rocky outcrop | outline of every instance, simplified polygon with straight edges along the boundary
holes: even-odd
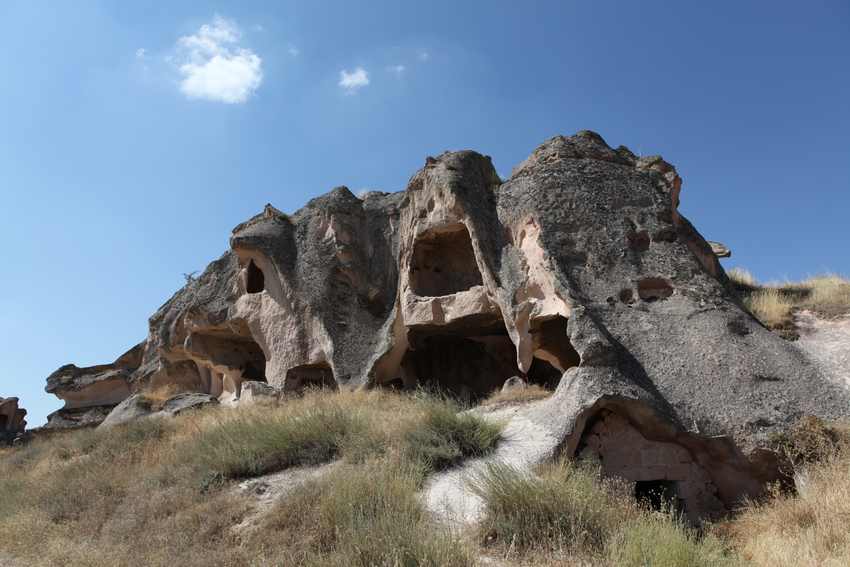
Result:
[[[719,242],[713,241],[707,241],[713,252],[718,258],[726,258],[731,257],[732,253],[730,249],[725,245]]]
[[[218,404],[218,399],[208,394],[193,392],[188,392],[175,395],[169,398],[159,405],[142,394],[133,394],[112,409],[110,413],[105,417],[98,427],[105,428],[123,424],[143,418],[173,417],[186,411]]]
[[[239,398],[245,381],[261,381],[288,393],[308,387],[342,388],[435,385],[473,401],[487,395],[513,376],[556,390],[522,419],[556,442],[533,455],[600,458],[607,473],[633,480],[636,492],[662,485],[695,518],[726,510],[744,497],[755,496],[780,474],[776,456],[764,450],[767,440],[806,414],[829,418],[848,415],[848,392],[822,377],[797,348],[764,328],[740,305],[713,248],[678,210],[682,182],[673,166],[658,157],[637,157],[624,147],[610,148],[598,134],[586,131],[545,141],[502,182],[487,157],[468,150],[429,157],[402,193],[371,192],[359,198],[340,186],[289,216],[271,206],[233,230],[228,251],[154,313],[138,367],[121,376],[130,391],[174,383],[228,401]]]
[[[25,417],[28,412],[24,409],[19,407],[19,399],[15,397],[4,398],[0,396],[0,444],[9,444],[24,433],[26,429],[26,422]]]
[[[144,342],[132,348],[110,364],[81,368],[73,364],[62,366],[47,378],[46,392],[54,394],[65,402],[64,407],[48,416],[47,429],[57,429],[90,426],[99,424],[113,407],[128,397],[131,393],[130,380],[133,373],[140,365],[144,347]]]

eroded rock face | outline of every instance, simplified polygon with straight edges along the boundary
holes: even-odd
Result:
[[[798,349],[765,329],[740,306],[712,247],[678,211],[681,180],[672,166],[658,157],[637,157],[625,148],[611,149],[598,134],[585,131],[570,137],[553,137],[538,148],[502,183],[488,158],[471,151],[449,152],[427,160],[402,193],[368,192],[361,200],[341,186],[289,216],[267,205],[263,212],[233,229],[230,250],[153,314],[139,364],[124,380],[130,390],[175,383],[228,401],[239,398],[243,381],[265,382],[284,392],[310,387],[347,388],[433,384],[473,400],[491,393],[513,376],[557,390],[528,417],[560,440],[558,451],[572,457],[585,454],[626,464],[603,467],[607,472],[672,491],[693,518],[709,515],[759,491],[778,475],[777,458],[761,450],[772,433],[783,430],[803,414],[831,418],[848,415],[848,393],[823,378]],[[633,445],[665,462],[643,465],[626,448]]]
[[[28,412],[24,409],[19,407],[19,400],[15,397],[4,398],[0,396],[0,444],[13,442],[16,438],[24,433],[26,429],[26,422],[25,417]]]
[[[65,402],[64,407],[48,416],[47,428],[58,429],[96,425],[108,414],[109,410],[131,394],[130,379],[134,371],[139,367],[144,347],[144,342],[134,347],[122,355],[114,363],[82,368],[69,364],[61,367],[48,377],[45,391],[54,394]]]

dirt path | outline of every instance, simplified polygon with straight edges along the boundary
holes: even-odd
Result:
[[[795,315],[795,322],[801,337],[796,342],[797,346],[812,358],[829,378],[850,389],[850,314],[834,320],[823,319],[808,311],[801,311]]]
[[[526,404],[480,414],[485,418],[497,421],[507,422],[503,435],[504,439],[498,445],[494,453],[483,458],[469,461],[459,468],[436,474],[427,481],[423,493],[426,508],[445,523],[460,525],[474,523],[482,514],[483,502],[469,489],[468,481],[491,463],[503,463],[524,470],[552,457],[558,444],[558,439],[549,431],[528,419],[524,414],[532,404]]]

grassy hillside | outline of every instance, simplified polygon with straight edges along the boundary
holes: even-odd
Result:
[[[24,447],[0,451],[0,550],[33,565],[304,565],[471,566],[494,560],[510,565],[779,565],[850,565],[850,534],[845,526],[850,513],[850,460],[837,434],[822,435],[823,427],[784,441],[795,450],[796,461],[807,467],[806,482],[800,496],[778,495],[762,504],[748,506],[729,522],[697,532],[667,514],[642,509],[622,483],[600,480],[593,470],[567,463],[551,463],[532,475],[494,464],[470,485],[485,500],[485,514],[479,525],[463,529],[442,526],[431,519],[421,504],[420,492],[427,475],[490,451],[498,441],[501,427],[459,410],[452,402],[430,396],[374,391],[344,394],[315,392],[277,407],[206,410],[168,420],[144,420],[108,430],[84,430],[37,440]],[[323,472],[309,475],[263,507],[257,494],[239,487],[248,478],[294,469]]]
[[[836,274],[826,274],[810,278],[801,282],[759,283],[751,273],[741,268],[735,268],[728,271],[728,275],[739,291],[747,308],[768,328],[781,331],[793,329],[793,314],[795,310],[809,309],[822,317],[830,318],[850,313],[850,280]]]

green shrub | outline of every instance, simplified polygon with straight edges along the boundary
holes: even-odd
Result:
[[[357,416],[340,408],[330,406],[311,409],[303,413],[261,416],[254,415],[222,421],[191,440],[187,453],[188,458],[200,464],[202,471],[202,482],[207,485],[219,479],[235,479],[261,475],[299,465],[313,465],[327,462],[339,456],[347,438],[359,435],[366,425]]]
[[[471,413],[459,413],[457,406],[448,401],[435,399],[427,403],[423,420],[407,431],[404,441],[406,455],[411,459],[421,463],[430,470],[443,470],[458,464],[465,459],[482,456],[493,450],[500,437],[503,426]]]
[[[341,465],[322,479],[309,482],[297,488],[274,509],[266,525],[258,533],[260,538],[276,538],[282,532],[291,537],[284,564],[326,566],[400,566],[463,567],[474,564],[473,555],[458,537],[437,524],[425,513],[417,496],[417,490],[422,481],[423,470],[408,463],[396,463],[384,459],[355,466]]]
[[[741,563],[716,536],[710,534],[700,537],[697,532],[691,529],[667,514],[645,512],[638,518],[624,525],[623,529],[607,545],[609,562],[620,567],[731,567]]]
[[[520,551],[564,549],[582,554],[594,554],[600,552],[623,519],[637,512],[626,500],[620,502],[601,484],[595,471],[563,461],[542,468],[539,477],[502,464],[490,465],[472,481],[471,488],[484,500],[485,512],[480,527],[482,538],[487,544],[496,544]]]

